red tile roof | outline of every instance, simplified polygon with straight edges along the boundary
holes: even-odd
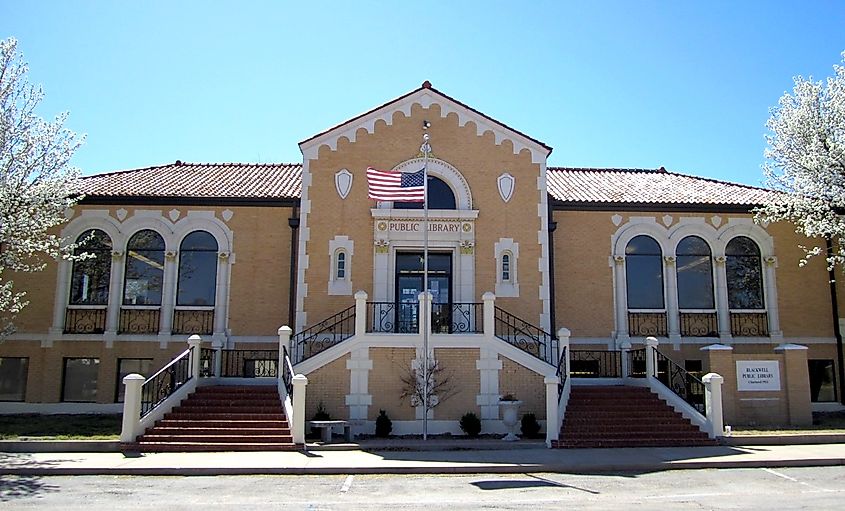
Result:
[[[217,199],[269,201],[299,199],[301,191],[301,164],[282,163],[268,164],[238,163],[187,163],[178,161],[171,164],[83,177],[83,194],[100,202],[110,199],[140,200],[148,199]],[[645,205],[658,205],[754,206],[762,203],[774,192],[761,188],[670,172],[660,169],[612,169],[548,167],[548,192],[551,198],[564,204],[581,205],[588,209],[591,205],[608,206],[616,204]]]
[[[239,199],[298,199],[301,192],[301,164],[279,163],[275,164],[231,163],[188,163],[177,161],[172,164],[87,176],[82,178],[82,190],[85,195],[101,198],[108,197],[216,198]]]
[[[644,169],[612,169],[549,167],[547,190],[552,199],[566,203],[597,204],[644,204],[754,206],[762,203],[775,192],[761,188],[670,172],[662,168],[654,170]]]

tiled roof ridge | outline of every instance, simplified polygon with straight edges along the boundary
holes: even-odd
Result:
[[[555,171],[601,172],[649,173],[657,173],[671,175],[705,181],[711,182],[717,184],[736,186],[754,190],[769,192],[778,192],[775,190],[768,188],[729,181],[666,170],[663,166],[657,169],[637,168],[602,168],[580,167],[548,167],[548,170]]]
[[[180,160],[174,162],[138,168],[123,169],[83,176],[80,178],[86,179],[110,176],[120,174],[125,174],[135,172],[140,172],[166,168],[173,167],[210,167],[233,166],[243,167],[248,166],[256,166],[301,167],[303,163],[291,163],[283,162],[265,163],[243,162],[188,162]]]

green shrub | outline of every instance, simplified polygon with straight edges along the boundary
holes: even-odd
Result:
[[[330,414],[326,410],[322,401],[319,402],[317,410],[314,414],[311,420],[315,421],[319,421],[332,420]],[[311,438],[319,438],[321,433],[320,428],[311,427]]]
[[[462,416],[459,424],[462,431],[471,438],[474,438],[478,436],[481,430],[481,421],[476,414],[469,412]]]
[[[382,438],[387,438],[390,434],[392,430],[392,423],[391,419],[387,415],[384,409],[379,411],[379,414],[375,422],[375,436]]]
[[[534,413],[527,413],[522,416],[521,421],[521,430],[523,437],[530,438],[536,438],[540,431],[541,427]]]

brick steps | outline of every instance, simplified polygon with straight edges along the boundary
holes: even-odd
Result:
[[[716,445],[715,441],[711,439],[647,388],[616,386],[605,386],[585,387],[577,386],[572,388],[559,441],[553,443],[553,447],[564,448],[602,448],[698,446]]]
[[[199,452],[232,451],[279,451],[294,450],[298,448],[293,442],[290,430],[275,386],[217,386],[213,387],[200,387],[137,439],[135,443],[121,444],[124,450],[147,452]]]

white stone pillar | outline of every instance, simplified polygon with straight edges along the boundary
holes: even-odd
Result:
[[[372,403],[372,397],[368,390],[368,376],[373,367],[373,363],[369,356],[369,349],[366,347],[353,349],[346,363],[346,367],[350,372],[350,394],[345,396],[345,403],[349,408],[349,420],[365,421],[368,416],[368,410]]]
[[[479,352],[479,360],[476,361],[476,368],[479,372],[480,393],[477,396],[476,401],[480,409],[482,420],[498,420],[499,416],[499,373],[503,366],[503,362],[499,359],[498,352],[488,347],[481,346]]]
[[[359,290],[354,294],[355,302],[355,336],[361,336],[365,335],[367,328],[367,304],[368,294],[364,290]]]
[[[488,291],[482,295],[483,305],[483,328],[484,336],[488,338],[493,338],[495,335],[495,301],[496,297],[494,293]]]
[[[648,337],[645,339],[646,359],[646,374],[647,378],[657,378],[656,350],[659,343],[656,337]]]
[[[764,264],[765,276],[765,289],[764,294],[766,302],[769,332],[772,342],[779,343],[783,341],[783,333],[780,328],[779,322],[778,301],[776,278],[777,257],[770,256],[765,258]]]
[[[677,283],[676,260],[675,256],[669,255],[663,257],[664,263],[664,274],[666,278],[666,308],[668,332],[669,341],[675,345],[679,345],[681,338],[679,320],[679,302],[677,288]]]
[[[120,309],[123,301],[122,290],[125,270],[124,257],[124,253],[120,251],[113,251],[111,263],[110,274],[109,293],[105,331],[106,336],[116,336],[119,326]]]
[[[50,334],[55,337],[61,336],[64,330],[65,317],[65,313],[69,297],[70,277],[72,269],[71,261],[61,260],[58,265],[57,281],[52,323],[50,330]]]
[[[122,381],[125,387],[120,443],[131,443],[136,441],[137,436],[141,434],[140,427],[140,418],[142,399],[142,386],[146,380],[144,376],[135,373],[125,376]]]
[[[229,269],[230,254],[227,252],[218,252],[217,275],[215,294],[214,320],[213,331],[214,336],[223,337],[225,336],[228,309],[228,295]]]
[[[176,288],[176,277],[178,261],[178,255],[176,251],[165,251],[164,272],[162,286],[162,297],[160,309],[160,319],[159,336],[163,342],[169,338],[172,330],[173,312],[175,300]]]
[[[717,373],[708,373],[701,379],[705,386],[705,406],[708,428],[709,428],[708,435],[712,438],[720,437],[724,435],[722,398],[722,385],[725,379]]]
[[[625,276],[625,255],[618,255],[613,258],[614,279],[616,322],[616,338],[617,344],[629,340],[627,302],[627,288]]]
[[[715,303],[717,311],[717,318],[720,341],[726,344],[731,342],[732,338],[730,322],[730,315],[727,286],[726,267],[726,259],[724,255],[714,256],[714,269],[716,281],[715,297]]]
[[[566,377],[568,378],[571,371],[569,360],[571,359],[570,346],[570,341],[571,331],[564,327],[558,328],[558,360],[555,362],[559,361],[560,354],[566,349]]]
[[[544,381],[546,388],[546,445],[551,448],[552,441],[558,440],[560,427],[558,386],[561,380],[556,376],[545,376]]]
[[[432,294],[429,292],[423,292],[418,295],[419,305],[419,334],[422,335],[426,331],[430,337],[432,331],[431,327],[432,319]]]
[[[190,359],[191,365],[191,376],[198,379],[200,374],[201,360],[201,352],[202,338],[198,335],[194,334],[189,337],[187,342],[192,351]]]
[[[632,346],[630,342],[626,341],[620,345],[621,355],[621,365],[622,371],[621,378],[629,378],[631,374],[631,368],[629,364],[629,353]]]
[[[292,354],[290,348],[290,340],[292,332],[291,328],[287,326],[282,326],[277,331],[279,338],[278,372],[277,389],[283,401],[287,394],[287,390],[284,385],[283,377],[282,377],[285,367],[285,350],[292,361]]]
[[[308,381],[307,377],[301,374],[293,375],[292,381],[294,390],[293,403],[293,416],[289,418],[293,440],[295,444],[305,444],[305,416],[306,388]]]

